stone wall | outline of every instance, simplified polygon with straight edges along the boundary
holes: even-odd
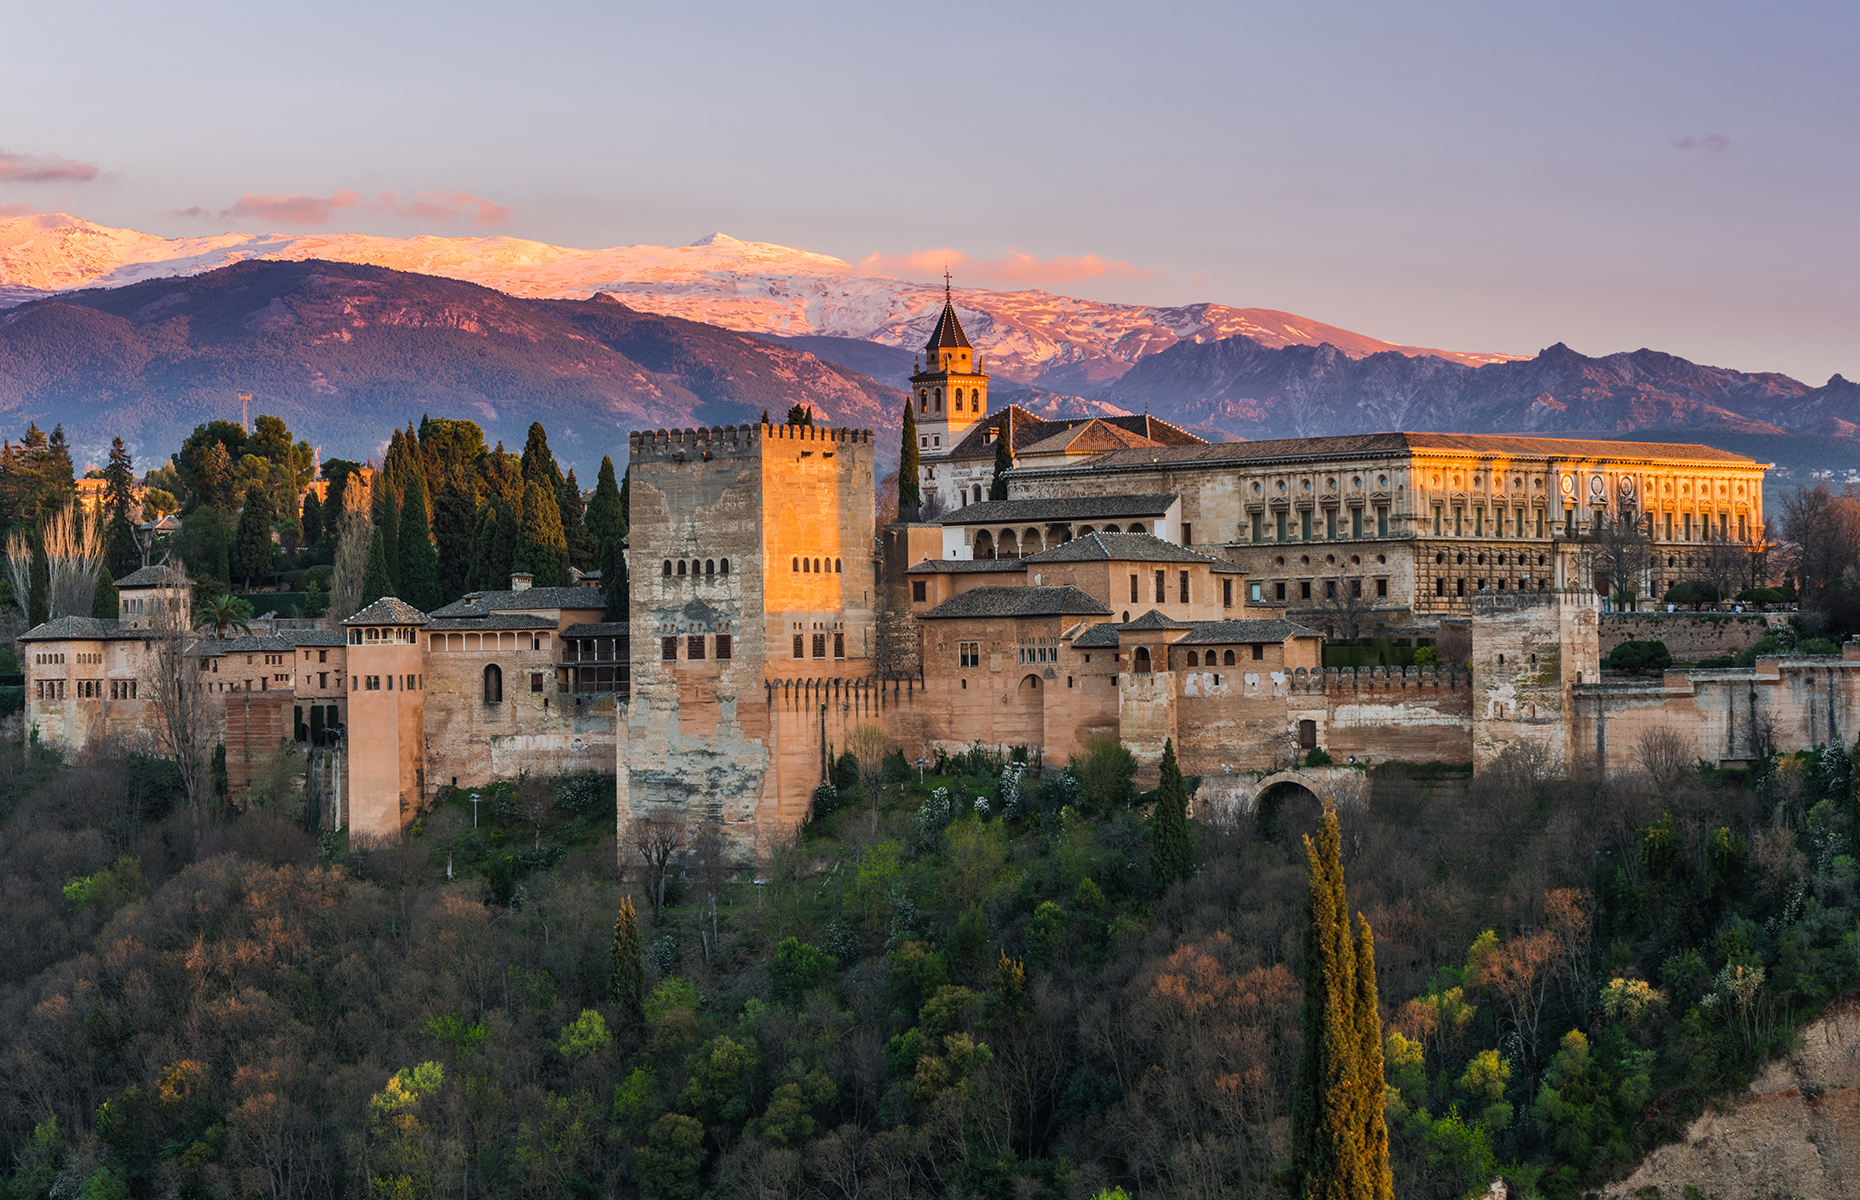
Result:
[[[1600,653],[1605,656],[1622,642],[1630,640],[1655,640],[1664,642],[1676,662],[1692,662],[1705,658],[1737,653],[1761,640],[1771,629],[1787,624],[1788,614],[1608,613],[1600,617]]]

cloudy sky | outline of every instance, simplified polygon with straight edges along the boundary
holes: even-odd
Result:
[[[1860,6],[1852,3],[1285,3],[761,4],[125,4],[20,6],[9,15],[6,102],[0,116],[0,211],[61,211],[170,236],[240,229],[509,235],[580,246],[688,243],[713,231],[807,248],[925,278],[947,259],[964,282],[1151,303],[1213,302],[1284,309],[1396,342],[1529,354],[1558,340],[1591,354],[1651,346],[1707,363],[1823,381],[1834,371],[1860,376],[1860,96],[1855,85]]]

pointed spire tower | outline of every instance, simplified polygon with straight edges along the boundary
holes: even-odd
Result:
[[[947,508],[955,505],[953,494],[943,495],[942,488],[949,480],[949,471],[942,467],[949,454],[973,425],[982,420],[988,411],[987,388],[989,376],[983,370],[982,356],[974,351],[954,308],[949,274],[945,272],[945,304],[924,351],[924,362],[910,378],[919,441],[920,482],[924,496],[939,494]]]

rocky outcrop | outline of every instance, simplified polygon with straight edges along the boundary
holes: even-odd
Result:
[[[1766,1066],[1744,1095],[1733,1100],[1724,1111],[1707,1112],[1689,1126],[1683,1141],[1655,1149],[1632,1176],[1605,1189],[1606,1200],[1635,1200],[1656,1188],[1660,1196],[1678,1200],[1690,1186],[1702,1194],[1724,1198],[1786,1196],[1809,1200],[1841,1200],[1860,1196],[1860,1005],[1851,1005],[1803,1028],[1801,1049]]]

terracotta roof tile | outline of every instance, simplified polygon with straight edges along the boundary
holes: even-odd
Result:
[[[1110,615],[1111,609],[1078,588],[1066,587],[979,587],[951,599],[922,615],[922,619],[941,619],[987,617],[1030,617],[1080,615]]]

